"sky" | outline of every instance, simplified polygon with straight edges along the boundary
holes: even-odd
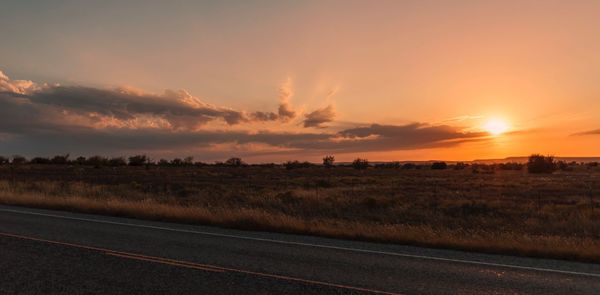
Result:
[[[600,1],[444,1],[149,1],[56,1],[0,0],[0,155],[50,156],[55,154],[120,156],[144,153],[155,158],[194,156],[199,161],[218,161],[237,155],[250,162],[277,162],[295,159],[317,161],[329,153],[341,162],[360,157],[375,161],[416,160],[467,160],[528,155],[534,153],[581,157],[600,156]]]

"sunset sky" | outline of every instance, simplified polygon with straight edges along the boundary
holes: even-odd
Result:
[[[237,155],[250,162],[276,162],[294,159],[316,161],[331,153],[341,162],[362,156],[372,161],[413,160],[466,160],[518,156],[539,153],[561,156],[600,156],[600,1],[194,1],[52,1],[0,0],[0,155],[47,156],[68,153],[72,155],[127,155],[143,153],[155,158],[193,155],[197,160],[214,161]]]

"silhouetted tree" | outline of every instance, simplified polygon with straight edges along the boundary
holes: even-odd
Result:
[[[160,166],[169,166],[170,164],[168,160],[164,159],[160,159],[157,164]]]
[[[171,165],[174,166],[183,166],[184,163],[182,159],[178,158],[174,158],[171,162]]]
[[[189,156],[185,158],[184,158],[183,162],[185,166],[190,166],[194,164],[194,158],[193,156]]]
[[[369,166],[369,162],[367,159],[357,158],[352,162],[352,166],[354,169],[363,170],[368,168]]]
[[[529,157],[527,165],[528,171],[530,173],[553,173],[556,169],[556,164],[553,156],[545,156],[538,154],[534,154]]]
[[[323,158],[323,166],[328,167],[333,167],[335,162],[335,157],[331,155],[328,155]]]
[[[242,160],[241,158],[237,157],[233,157],[224,162],[224,165],[228,166],[237,167],[241,166],[246,165]]]
[[[0,157],[0,165],[8,164],[10,162],[8,158],[1,156]]]
[[[142,166],[150,163],[150,162],[149,158],[145,155],[138,155],[134,156],[128,158],[129,162],[128,164],[131,166]]]

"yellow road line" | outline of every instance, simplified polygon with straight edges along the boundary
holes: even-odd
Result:
[[[311,285],[315,285],[338,288],[356,291],[378,294],[399,295],[399,293],[395,293],[371,289],[339,284],[324,282],[281,275],[271,274],[246,270],[197,263],[139,254],[119,251],[97,247],[88,246],[64,242],[49,240],[38,238],[1,232],[0,236],[9,237],[19,239],[46,243],[64,246],[97,252],[101,252],[107,255],[118,257],[162,264],[213,272],[233,272],[250,275],[275,279],[302,283]]]

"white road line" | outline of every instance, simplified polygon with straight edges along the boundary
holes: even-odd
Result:
[[[561,270],[546,268],[531,267],[507,264],[485,262],[470,260],[455,259],[420,255],[361,249],[297,242],[276,240],[272,239],[251,237],[238,235],[224,234],[200,231],[162,227],[138,224],[126,223],[94,219],[71,217],[59,215],[8,209],[0,209],[0,211],[21,214],[49,217],[63,219],[116,225],[152,229],[175,232],[221,237],[273,243],[300,246],[346,251],[362,253],[385,255],[412,258],[458,263],[487,266],[525,270],[547,272],[574,275],[594,277],[600,278],[600,274],[596,273],[591,273]]]

